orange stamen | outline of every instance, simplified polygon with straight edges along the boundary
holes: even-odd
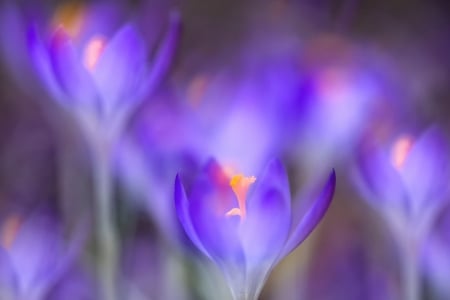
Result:
[[[106,42],[105,38],[98,36],[100,37],[95,37],[91,39],[85,48],[84,55],[84,66],[85,66],[87,70],[92,71],[94,70],[102,53],[105,47],[106,43]]]
[[[251,184],[252,184],[256,181],[256,177],[253,176],[249,177],[245,177],[241,174],[232,177],[230,181],[230,185],[232,189],[236,196],[238,203],[238,208],[234,208],[227,212],[225,216],[235,216],[237,215],[244,219],[246,215],[246,198],[248,190]]]
[[[396,142],[394,144],[392,148],[391,157],[391,163],[394,167],[396,169],[399,171],[403,169],[405,163],[409,153],[413,145],[413,140],[411,137],[407,136],[403,136],[399,138],[398,138]]]
[[[62,26],[67,33],[73,38],[78,37],[84,23],[85,16],[86,14],[84,5],[78,1],[70,1],[61,5],[57,8],[52,20],[52,27],[55,28]]]

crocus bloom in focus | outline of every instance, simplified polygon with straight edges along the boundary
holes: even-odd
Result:
[[[71,110],[89,131],[100,127],[102,132],[106,128],[110,133],[120,129],[130,112],[147,93],[152,90],[168,67],[176,40],[178,24],[178,17],[174,16],[169,33],[158,50],[151,66],[147,62],[147,46],[133,25],[128,24],[124,26],[110,39],[104,36],[94,36],[84,45],[78,49],[63,26],[56,29],[49,43],[44,43],[38,36],[34,30],[30,31],[29,38],[30,52],[35,65],[41,78],[55,100]]]
[[[270,272],[277,262],[296,248],[310,233],[322,218],[328,207],[333,196],[335,184],[335,175],[333,171],[325,186],[321,190],[319,197],[307,205],[303,204],[294,213],[300,219],[292,221],[291,199],[287,174],[281,162],[276,160],[269,163],[264,172],[258,177],[246,177],[241,174],[229,177],[214,160],[207,165],[204,172],[193,185],[188,197],[178,175],[175,184],[175,203],[178,216],[187,234],[195,245],[221,269],[235,299],[256,299],[260,292]]]

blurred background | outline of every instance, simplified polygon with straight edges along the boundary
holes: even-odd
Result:
[[[142,100],[132,112],[118,144],[113,168],[114,184],[115,225],[120,241],[120,274],[123,299],[229,299],[230,295],[218,271],[195,250],[178,223],[173,206],[173,181],[178,172],[190,183],[210,156],[222,163],[252,176],[272,157],[280,157],[287,167],[293,197],[321,182],[332,168],[336,169],[337,185],[333,202],[321,223],[304,243],[273,270],[260,299],[403,299],[402,250],[386,216],[386,211],[396,210],[382,201],[371,201],[362,187],[358,159],[367,143],[388,148],[397,137],[406,135],[417,138],[431,126],[438,127],[444,139],[450,138],[450,2],[410,0],[236,0],[28,1],[5,1],[0,8],[0,229],[4,248],[27,220],[43,215],[60,227],[62,240],[70,240],[80,221],[86,224],[84,240],[72,265],[50,294],[55,299],[97,299],[93,227],[95,223],[92,160],[85,138],[70,110],[51,98],[33,64],[27,40],[29,28],[35,26],[45,41],[60,23],[69,28],[75,45],[81,48],[94,33],[110,37],[126,22],[134,24],[148,47],[147,53],[149,62],[153,59],[174,11],[180,12],[181,29],[170,67],[155,89]],[[450,299],[450,210],[448,192],[443,189],[439,194],[441,203],[419,252],[420,299]],[[416,222],[411,220],[410,230],[414,232]]]

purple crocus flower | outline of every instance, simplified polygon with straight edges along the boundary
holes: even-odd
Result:
[[[448,147],[444,137],[438,127],[433,126],[416,138],[410,135],[400,135],[390,143],[390,147],[371,146],[362,151],[359,162],[360,185],[367,198],[377,209],[381,209],[396,226],[414,228],[415,233],[420,235],[427,231],[434,217],[445,202],[448,189],[448,182],[450,167],[450,162],[448,158]]]
[[[22,222],[20,218],[16,216],[11,216],[3,223],[2,230],[0,252],[1,271],[0,274],[0,299],[34,299],[32,300],[45,299],[49,295],[56,286],[61,284],[61,279],[69,272],[80,249],[80,236],[76,236],[69,244],[64,244],[62,233],[59,227],[55,226],[55,222],[48,217],[35,215]]]
[[[71,38],[69,33],[62,25],[54,32],[48,43],[43,41],[34,30],[30,30],[28,38],[30,53],[35,66],[44,84],[54,99],[73,112],[84,128],[89,133],[99,130],[105,134],[105,130],[114,136],[121,128],[132,110],[142,99],[146,94],[154,88],[163,74],[167,70],[175,43],[178,30],[178,16],[174,14],[171,23],[169,32],[155,55],[152,65],[148,65],[147,48],[145,43],[134,26],[130,24],[125,25],[113,36],[109,38],[101,35],[94,35],[84,44],[79,45]]]
[[[94,180],[97,218],[98,238],[100,252],[99,261],[100,276],[104,298],[116,299],[116,272],[118,245],[114,228],[113,184],[112,178],[115,148],[132,110],[139,104],[143,97],[155,88],[162,76],[168,68],[176,40],[178,29],[178,15],[173,13],[169,31],[154,57],[152,66],[148,66],[146,45],[134,26],[129,24],[125,25],[110,39],[101,35],[95,35],[78,49],[68,33],[61,27],[55,31],[48,44],[41,41],[35,31],[31,30],[29,36],[30,53],[36,67],[45,85],[55,100],[70,111],[78,122],[91,148],[93,159]]]
[[[193,185],[188,197],[178,175],[175,184],[175,200],[176,210],[180,221],[191,240],[201,252],[213,261],[222,271],[232,292],[234,299],[256,299],[273,267],[285,256],[295,249],[310,233],[322,218],[328,207],[333,196],[335,184],[335,175],[333,171],[318,197],[313,202],[303,203],[298,209],[291,210],[291,199],[287,174],[281,162],[276,159],[267,165],[265,170],[258,179],[254,177],[245,177],[241,174],[230,177],[214,160],[208,163],[203,173]],[[292,221],[292,213],[300,218]]]
[[[409,135],[403,135],[396,138],[388,148],[372,147],[362,153],[359,164],[360,174],[359,183],[371,204],[382,213],[391,229],[402,254],[404,298],[413,300],[421,298],[421,287],[420,278],[422,253],[425,241],[435,221],[438,212],[440,212],[447,199],[448,193],[448,182],[450,167],[448,156],[448,148],[445,140],[437,127],[431,127],[416,139]]]

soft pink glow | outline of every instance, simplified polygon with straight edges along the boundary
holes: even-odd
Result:
[[[84,54],[84,66],[85,66],[87,70],[92,71],[94,70],[106,44],[106,40],[102,37],[95,37],[90,40],[85,49]]]
[[[407,136],[403,136],[399,138],[398,138],[396,142],[394,144],[392,148],[391,157],[391,162],[394,167],[398,170],[402,169],[406,161],[408,155],[410,151],[413,144],[413,140],[411,137]]]
[[[21,219],[16,215],[12,215],[7,218],[2,227],[1,232],[1,244],[5,249],[9,249],[14,241],[21,224]]]

